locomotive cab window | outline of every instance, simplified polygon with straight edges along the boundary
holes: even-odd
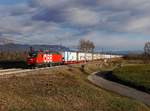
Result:
[[[29,52],[29,56],[32,57],[37,57],[37,52]]]

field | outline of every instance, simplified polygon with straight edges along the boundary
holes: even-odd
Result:
[[[98,63],[90,63],[85,66],[85,70],[82,70],[80,65],[66,66],[61,67],[63,68],[58,68],[46,70],[44,71],[34,72],[29,76],[20,77],[2,78],[0,80],[0,111],[150,111],[149,107],[141,103],[131,99],[124,97],[121,96],[111,92],[106,91],[97,87],[93,85],[86,79],[89,74],[95,71],[96,71],[100,70],[99,65]]]
[[[150,65],[138,64],[132,65],[134,64],[130,65],[124,66],[115,70],[114,69],[113,75],[116,77],[122,82],[130,86],[132,86],[136,88],[147,92],[150,93]]]

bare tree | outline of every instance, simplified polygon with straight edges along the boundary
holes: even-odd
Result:
[[[0,38],[0,44],[5,44],[3,45],[8,44],[13,44],[15,42],[13,40],[6,38]]]
[[[145,55],[150,56],[150,42],[146,42],[144,48]]]
[[[94,43],[92,41],[88,40],[81,39],[79,42],[79,50],[85,52],[93,52],[93,51],[95,47]]]
[[[150,63],[150,42],[146,42],[144,48],[144,54],[143,59],[144,63]]]

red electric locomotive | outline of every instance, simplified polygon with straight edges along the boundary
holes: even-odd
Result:
[[[43,50],[35,51],[32,49],[30,49],[30,50],[27,61],[28,66],[33,67],[37,67],[35,66],[40,67],[47,66],[51,67],[49,66],[59,65],[63,63],[63,58],[62,54],[61,54],[58,52],[53,52],[46,50],[48,51],[41,51]]]

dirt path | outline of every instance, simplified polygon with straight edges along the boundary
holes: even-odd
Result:
[[[88,76],[88,80],[92,82],[94,84],[107,90],[108,90],[118,93],[123,96],[127,96],[127,97],[135,99],[144,103],[149,106],[150,106],[150,94],[143,92],[137,90],[126,86],[118,83],[107,80],[101,77],[96,75],[98,73],[93,73],[92,75]]]

